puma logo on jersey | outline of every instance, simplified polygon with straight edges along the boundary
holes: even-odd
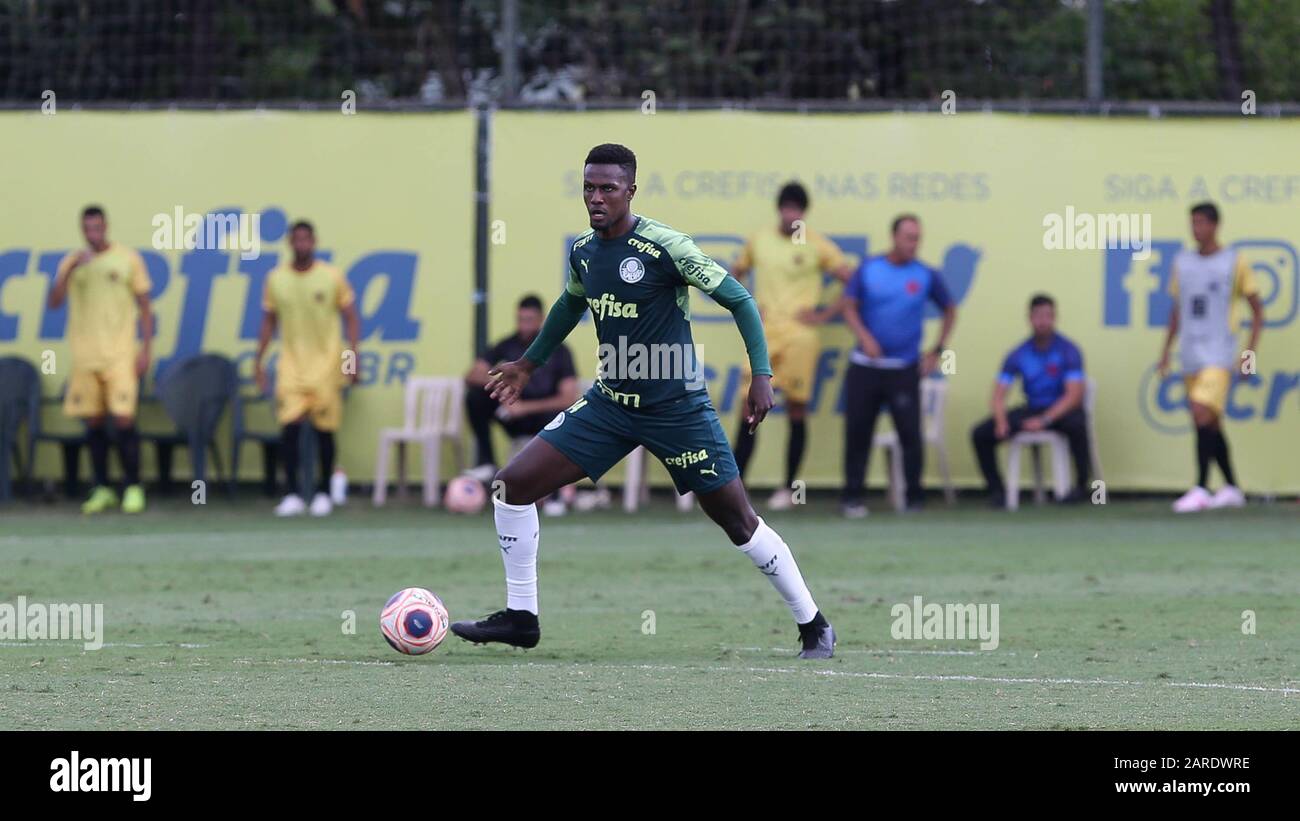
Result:
[[[584,270],[584,273],[589,273],[589,262],[585,259],[581,259],[580,262]]]
[[[638,318],[637,306],[635,302],[618,302],[610,292],[605,292],[598,300],[590,298],[587,300],[596,319],[601,320],[608,318]]]
[[[715,469],[716,467],[716,463],[712,463],[708,469],[701,468],[699,472],[703,475],[711,475],[717,477],[718,475]]]

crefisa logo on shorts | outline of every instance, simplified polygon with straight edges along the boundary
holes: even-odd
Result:
[[[685,467],[708,460],[709,456],[707,449],[701,449],[697,451],[690,451],[684,452],[678,456],[665,458],[663,463],[668,466]]]

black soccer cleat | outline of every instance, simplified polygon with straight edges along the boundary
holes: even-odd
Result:
[[[810,622],[798,625],[800,641],[802,649],[797,656],[801,659],[832,659],[836,638],[833,628],[819,611]]]
[[[478,621],[458,621],[450,625],[451,632],[463,639],[478,644],[498,642],[521,648],[534,648],[540,640],[540,628],[538,618],[535,614],[524,610],[503,609],[495,612]]]

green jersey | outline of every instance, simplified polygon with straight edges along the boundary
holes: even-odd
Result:
[[[586,300],[597,330],[599,367],[595,391],[626,408],[646,410],[687,399],[707,399],[702,360],[691,334],[688,286],[694,286],[711,295],[728,277],[726,270],[699,249],[689,236],[646,217],[638,216],[631,232],[606,240],[590,230],[577,238],[570,249],[567,293]]]

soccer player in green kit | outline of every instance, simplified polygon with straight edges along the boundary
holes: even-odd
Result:
[[[455,622],[450,629],[461,638],[477,643],[497,642],[532,648],[539,640],[536,560],[540,533],[535,502],[586,476],[596,480],[637,446],[644,446],[665,464],[679,493],[694,492],[705,512],[772,583],[791,611],[798,626],[802,658],[831,658],[835,642],[835,632],[816,606],[787,544],[753,511],[725,435],[701,377],[690,330],[688,286],[698,287],[731,312],[745,342],[753,377],[746,401],[746,420],[752,429],[761,423],[774,404],[767,348],[759,313],[749,292],[695,245],[688,236],[630,210],[636,190],[636,157],[622,145],[604,144],[591,149],[585,160],[583,191],[591,229],[572,243],[566,289],[551,309],[537,338],[520,359],[495,366],[487,389],[505,406],[515,402],[534,369],[544,362],[591,308],[600,348],[600,377],[586,395],[558,415],[495,476],[505,494],[494,494],[495,519],[507,582],[507,607],[478,621]]]

